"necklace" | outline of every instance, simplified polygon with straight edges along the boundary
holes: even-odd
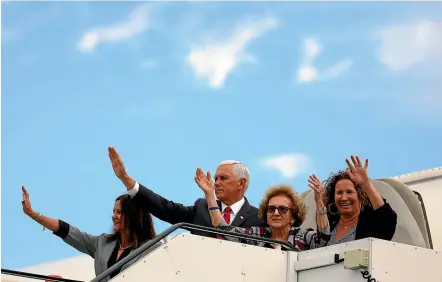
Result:
[[[124,248],[122,247],[121,242],[119,245],[121,246],[119,247],[121,250],[125,250],[131,247],[133,245],[131,244]]]
[[[340,219],[339,224],[342,225],[344,229],[348,229],[348,227],[353,226],[354,226],[355,222],[357,221],[358,217],[355,217],[355,218],[349,221],[345,224],[344,224]]]

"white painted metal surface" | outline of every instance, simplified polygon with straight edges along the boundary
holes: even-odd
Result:
[[[424,248],[420,248],[408,245],[380,240],[372,239],[371,248],[371,268],[370,272],[377,281],[408,282],[442,282],[442,271],[440,271],[442,266],[442,252]]]
[[[343,282],[364,281],[361,274],[357,271],[344,269],[344,263],[336,264],[334,262],[334,255],[339,254],[342,258],[345,251],[357,249],[370,249],[370,239],[363,239],[346,243],[298,253],[298,260],[293,267],[297,270],[298,282],[336,281]]]
[[[158,281],[171,282],[196,282],[200,281],[221,282],[227,281],[232,282],[247,282],[286,282],[288,273],[288,253],[283,251],[270,249],[199,236],[188,234],[177,235],[163,246],[154,251],[142,260],[114,278],[114,282]]]
[[[139,281],[192,282],[206,281],[253,282],[277,282],[281,281],[294,282],[314,282],[326,280],[343,282],[364,281],[361,271],[366,270],[371,277],[381,282],[415,282],[419,281],[432,282],[442,282],[442,274],[439,270],[442,265],[442,253],[434,250],[370,238],[299,253],[274,250],[187,234],[177,236],[133,266],[113,279],[114,282]],[[344,258],[345,252],[358,249],[367,250],[369,254],[369,265],[367,269],[353,270],[344,268],[344,262],[335,263],[335,254],[339,254],[339,258]]]
[[[345,251],[361,249],[369,251],[369,264],[367,269],[371,277],[380,282],[442,282],[442,273],[439,269],[442,265],[442,253],[435,250],[369,238],[338,245],[302,252],[287,252],[236,243],[188,234],[180,234],[169,240],[165,244],[113,279],[113,282],[161,281],[166,282],[201,282],[205,281],[222,282],[228,281],[233,282],[314,282],[326,280],[343,282],[366,281],[359,270],[344,269],[344,262],[335,263],[335,254],[339,254],[339,258],[344,258]],[[25,281],[18,278],[1,281]]]
[[[51,275],[56,274],[68,279],[83,281],[88,281],[92,280],[95,276],[94,267],[94,262],[92,258],[86,255],[78,256],[49,263],[45,263],[29,267],[18,269],[20,271],[34,273],[42,275]],[[7,282],[38,281],[38,280],[13,276],[1,274],[1,282]]]
[[[394,177],[391,177],[400,181],[407,185],[411,189],[420,193],[424,202],[433,243],[433,248],[442,251],[442,221],[441,217],[442,213],[442,207],[441,203],[442,195],[442,167],[413,173]]]
[[[322,281],[328,277],[334,281],[346,282],[359,281],[368,281],[362,277],[361,270],[352,270],[344,268],[344,263],[334,264],[332,263],[335,253],[339,253],[342,258],[345,251],[350,250],[361,249],[368,250],[370,254],[369,267],[368,269],[370,276],[380,282],[442,282],[442,272],[439,270],[442,265],[442,253],[431,249],[416,247],[404,244],[375,239],[364,239],[347,243],[310,251],[302,252],[298,254],[298,262],[295,263],[295,267],[298,268],[298,282],[309,282]],[[308,268],[312,266],[317,266],[313,269]]]

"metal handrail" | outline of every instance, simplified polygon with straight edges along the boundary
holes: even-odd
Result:
[[[1,271],[2,274],[14,276],[29,278],[39,280],[51,281],[56,282],[85,282],[83,281],[74,280],[62,278],[58,278],[32,273],[25,272],[13,270],[5,269],[2,268]]]
[[[202,226],[197,225],[188,223],[179,223],[171,226],[151,240],[147,242],[135,250],[131,252],[128,256],[124,258],[103,272],[92,280],[89,282],[99,282],[115,272],[120,268],[131,260],[135,257],[139,255],[143,252],[155,245],[161,240],[165,238],[173,232],[179,229],[183,229],[191,231],[199,230],[200,231],[205,231],[209,233],[213,233],[218,234],[227,235],[231,237],[250,239],[257,241],[276,244],[287,247],[290,250],[296,251],[295,250],[294,246],[285,241],[286,242],[261,237],[245,234],[236,233],[219,229]]]

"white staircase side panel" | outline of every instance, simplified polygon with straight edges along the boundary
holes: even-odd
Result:
[[[340,254],[340,257],[343,258],[344,252],[348,250],[363,249],[370,249],[370,239],[360,239],[362,240],[353,241],[346,243],[339,244],[307,251],[299,252],[298,255],[298,260],[294,265],[294,267],[297,271],[298,282],[334,281],[344,282],[363,281],[361,273],[357,271],[349,270],[344,270],[344,263],[334,264],[334,254]]]
[[[375,239],[371,239],[371,255],[372,267],[370,272],[377,281],[390,281],[413,282],[442,282],[442,252],[424,248],[398,243]]]
[[[442,273],[440,269],[442,265],[442,253],[435,250],[427,249],[404,244],[369,238],[323,248],[298,253],[298,261],[294,264],[297,270],[298,282],[311,282],[322,281],[327,277],[332,278],[332,281],[348,282],[359,281],[368,281],[368,279],[362,277],[361,271],[367,270],[373,279],[380,282],[442,282]],[[336,264],[334,262],[334,254],[338,252],[343,259],[345,251],[356,250],[358,249],[369,250],[369,265],[367,269],[360,269],[356,270],[346,269],[343,262]]]
[[[442,220],[440,219],[442,212],[442,206],[441,202],[442,196],[442,168],[429,171],[428,176],[426,174],[422,173],[415,176],[409,175],[397,178],[397,180],[401,181],[411,189],[420,193],[423,199],[426,211],[434,249],[442,251]]]
[[[242,244],[188,234],[180,234],[175,237],[114,278],[112,282],[142,281],[189,282],[204,282],[208,281],[215,282],[240,282],[287,282],[288,270],[289,253],[283,251]],[[296,279],[291,279],[290,282],[296,282]]]

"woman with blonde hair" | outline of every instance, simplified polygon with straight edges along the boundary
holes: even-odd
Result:
[[[220,211],[219,205],[215,198],[213,181],[209,171],[206,175],[199,167],[196,172],[195,181],[205,194],[212,223],[215,228],[219,228],[223,230],[244,234],[257,236],[280,241],[287,241],[294,246],[295,250],[299,251],[311,249],[323,246],[326,242],[321,239],[329,233],[328,219],[325,207],[322,201],[322,186],[316,176],[310,176],[309,182],[309,186],[314,190],[317,207],[317,230],[300,228],[301,223],[305,220],[306,209],[301,199],[291,186],[286,184],[274,186],[267,190],[259,206],[259,214],[267,223],[269,227],[258,227],[244,228],[229,226]],[[266,247],[272,247],[270,244],[249,239],[241,239],[230,236],[221,236],[230,241],[241,242]]]

